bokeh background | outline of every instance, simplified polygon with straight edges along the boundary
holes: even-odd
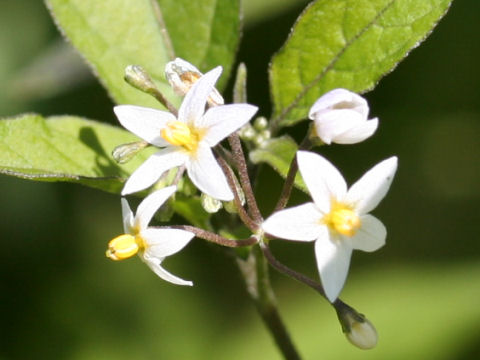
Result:
[[[351,183],[377,162],[394,154],[399,157],[399,169],[389,195],[374,213],[388,226],[387,246],[374,254],[354,253],[349,278],[341,298],[362,312],[376,325],[380,338],[376,350],[360,351],[346,342],[332,308],[313,291],[271,270],[280,310],[304,359],[480,359],[480,212],[478,208],[480,197],[480,21],[480,3],[476,0],[455,0],[450,10],[430,37],[367,95],[373,115],[382,119],[376,136],[357,146],[333,146],[319,150],[339,167]],[[279,355],[247,295],[234,264],[215,248],[197,239],[165,264],[171,271],[196,283],[193,288],[176,287],[161,281],[137,259],[116,263],[104,258],[106,242],[122,231],[119,197],[72,184],[31,182],[1,175],[0,180],[0,230],[1,318],[0,359],[280,359]],[[33,111],[44,115],[73,114],[115,123],[111,101],[75,53],[64,44],[41,1],[35,0],[1,0],[0,5],[0,117]],[[239,54],[249,69],[249,102],[259,105],[266,116],[270,112],[266,69],[272,53],[280,47],[306,1],[296,0],[245,0],[245,30]],[[311,276],[316,276],[312,245],[273,242],[273,250],[283,262]],[[263,212],[268,215],[282,184],[276,174],[265,168],[258,189]],[[306,130],[304,123],[288,131],[296,137]],[[293,202],[304,201],[304,195],[296,192]]]

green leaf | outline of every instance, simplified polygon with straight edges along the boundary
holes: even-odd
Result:
[[[195,64],[203,73],[219,65],[224,66],[224,74],[218,82],[218,87],[223,88],[226,84],[234,59],[238,47],[241,28],[240,15],[241,9],[239,0],[204,0],[200,1],[184,0],[157,0],[176,55]]]
[[[29,114],[13,118],[0,120],[0,173],[38,181],[63,181],[74,182],[115,193],[119,193],[126,179],[152,151],[145,150],[126,165],[119,165],[113,160],[111,153],[115,146],[138,140],[134,135],[122,129],[90,120],[71,116],[57,116],[46,119],[39,115]]]
[[[45,0],[57,24],[63,33],[86,59],[115,102],[155,107],[161,106],[153,98],[129,86],[123,81],[124,70],[127,65],[136,64],[142,66],[150,75],[164,95],[172,102],[178,104],[179,100],[173,93],[164,76],[165,64],[176,56],[181,56],[204,70],[223,64],[226,70],[221,80],[226,81],[238,43],[239,31],[239,0],[225,0],[194,2],[174,0],[130,0]]]
[[[281,137],[268,140],[261,148],[258,148],[251,152],[249,156],[251,161],[256,164],[264,162],[268,164],[285,179],[286,177],[291,163],[298,149],[298,147],[294,140],[288,136],[283,136]],[[304,192],[308,192],[307,188],[298,172],[295,178],[295,186]]]
[[[161,32],[149,0],[46,0],[47,5],[62,32],[86,59],[115,102],[120,103],[126,103],[154,107],[160,106],[153,98],[129,86],[123,79],[125,67],[131,64],[138,64],[147,70],[161,91],[171,100],[175,99],[174,95],[164,78],[164,65],[169,61],[167,44]]]
[[[200,198],[197,196],[193,197],[193,196],[188,197],[182,194],[177,192],[176,194],[175,201],[171,202],[171,205],[175,212],[187,220],[188,222],[197,227],[205,229],[211,229],[210,219],[211,215],[204,210],[202,206]]]
[[[316,99],[329,90],[341,87],[360,93],[372,89],[382,76],[391,71],[397,64],[404,57],[425,38],[448,9],[452,0],[318,0],[310,4],[299,18],[283,48],[272,59],[270,74],[271,89],[274,105],[274,118],[273,127],[293,125],[301,119],[306,117],[309,109]]]

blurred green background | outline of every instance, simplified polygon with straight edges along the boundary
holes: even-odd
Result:
[[[352,146],[333,146],[320,150],[342,170],[350,184],[377,162],[392,155],[399,156],[399,170],[389,195],[375,212],[388,228],[387,246],[373,254],[355,253],[342,298],[369,318],[379,331],[379,344],[375,350],[361,351],[346,342],[332,308],[312,290],[272,271],[280,310],[304,359],[480,359],[480,239],[478,235],[480,187],[480,43],[479,2],[475,0],[456,0],[433,34],[368,95],[373,115],[382,120],[375,136],[364,143]],[[2,249],[0,253],[1,291],[1,316],[0,359],[277,359],[281,358],[247,296],[234,264],[216,248],[197,240],[165,263],[169,270],[196,283],[193,288],[177,287],[161,281],[137,259],[115,263],[104,257],[107,242],[122,231],[119,197],[72,184],[35,182],[0,176]],[[1,0],[0,5],[0,116],[4,117],[26,112],[37,112],[43,115],[74,114],[115,123],[111,101],[75,53],[63,44],[42,2],[35,0]],[[249,69],[249,101],[260,106],[264,115],[270,112],[266,69],[272,53],[280,47],[306,1],[245,0],[245,30],[239,54]],[[273,250],[283,262],[312,276],[317,276],[311,244],[272,243]],[[282,183],[272,171],[264,168],[258,194],[265,216],[271,209]],[[305,123],[287,131],[299,137],[305,130]],[[304,195],[296,193],[293,201],[304,201]]]

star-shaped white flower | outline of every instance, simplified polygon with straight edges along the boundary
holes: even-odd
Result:
[[[167,281],[179,285],[187,285],[191,286],[193,282],[184,280],[173,275],[164,269],[161,264],[166,257],[176,253],[186,246],[195,235],[188,231],[177,229],[167,229],[151,228],[147,226],[155,213],[161,206],[176,190],[176,186],[170,186],[154,192],[145,198],[138,207],[135,215],[133,214],[126,199],[121,198],[123,221],[125,234],[118,236],[110,241],[106,256],[113,260],[122,260],[130,257],[138,253],[141,258],[158,276]]]
[[[397,167],[397,157],[392,157],[381,162],[366,173],[347,191],[347,185],[341,174],[329,161],[317,154],[305,151],[298,151],[297,157],[299,169],[313,200],[309,203],[279,211],[270,216],[263,224],[264,231],[276,237],[299,241],[315,241],[315,255],[320,276],[327,298],[332,302],[337,298],[345,282],[353,249],[371,252],[376,250],[385,244],[386,230],[383,224],[376,218],[368,213],[376,207],[388,191]]]
[[[309,118],[314,121],[316,134],[325,144],[337,143],[340,144],[352,144],[360,142],[371,136],[378,127],[378,118],[368,120],[369,107],[367,101],[362,97],[348,90],[339,88],[331,91],[325,94],[316,101],[310,110],[309,114]]]
[[[222,71],[222,67],[217,67],[204,75],[194,84],[185,97],[179,111],[177,118],[169,112],[129,105],[116,106],[114,110],[121,124],[127,129],[141,138],[153,145],[164,148],[151,156],[130,176],[123,188],[122,195],[133,193],[147,188],[156,182],[164,172],[174,167],[185,165],[189,176],[193,183],[203,192],[214,198],[225,201],[233,200],[233,193],[229,187],[225,176],[214,156],[211,149],[226,137],[248,122],[257,110],[257,107],[247,104],[232,104],[212,107],[205,111],[207,99]]]

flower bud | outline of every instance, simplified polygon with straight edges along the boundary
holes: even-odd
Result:
[[[352,92],[345,89],[335,89],[325,94],[316,101],[310,110],[309,117],[315,124],[315,131],[318,137],[326,144],[336,143],[341,144],[352,144],[360,142],[371,136],[375,131],[378,125],[378,118],[368,120],[369,107],[367,101],[362,97]]]
[[[126,163],[132,159],[137,153],[149,145],[146,141],[139,141],[135,142],[122,144],[114,148],[112,152],[112,156],[118,164],[122,164]]]
[[[254,127],[257,131],[261,131],[266,129],[268,125],[268,121],[265,117],[261,116],[259,117],[257,117],[254,121]]]
[[[156,86],[148,74],[141,66],[137,65],[130,65],[125,68],[125,72],[124,77],[125,81],[132,86],[144,92],[149,93],[156,90]]]
[[[334,304],[338,318],[342,326],[342,329],[349,342],[361,349],[371,349],[375,347],[378,341],[378,336],[375,328],[371,322],[362,314],[359,313],[354,309],[338,300]]]
[[[209,213],[215,213],[219,211],[222,207],[222,202],[202,192],[201,197],[201,203],[204,210]]]
[[[180,96],[184,96],[198,79],[203,75],[195,66],[180,58],[176,58],[175,60],[167,63],[165,69],[165,76],[175,93]],[[224,99],[217,90],[213,88],[207,100],[210,106],[224,105]]]

